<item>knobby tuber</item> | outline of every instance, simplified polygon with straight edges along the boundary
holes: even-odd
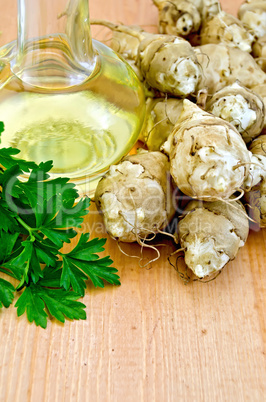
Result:
[[[210,112],[216,116],[221,118],[229,122],[236,127],[236,128],[241,134],[245,142],[247,143],[260,134],[264,126],[265,110],[264,103],[261,97],[237,82],[234,83],[234,84],[224,87],[211,97],[206,104],[206,111]]]
[[[257,38],[264,36],[266,33],[266,4],[265,0],[247,0],[241,4],[238,11],[238,17],[250,30]]]
[[[120,32],[116,30],[112,30],[112,40],[111,45],[110,47],[115,51],[121,55],[127,60],[132,60],[136,61],[138,56],[138,49],[140,42],[141,41],[139,37],[133,36],[124,32]],[[133,31],[141,33],[143,32],[144,34],[144,31],[140,26],[136,25],[131,25],[133,26],[128,26],[129,29]],[[111,23],[110,29],[112,29],[112,25]]]
[[[123,25],[113,24],[107,21],[99,20],[91,20],[91,24],[96,24],[106,26],[116,32],[124,33],[132,36],[138,39],[139,41],[135,63],[140,70],[146,84],[155,89],[163,93],[167,93],[174,96],[185,97],[195,92],[200,78],[201,68],[193,49],[189,42],[182,38],[172,35],[154,34],[142,31]],[[127,35],[123,38],[126,42]]]
[[[239,190],[247,175],[251,153],[248,151],[244,141],[238,131],[229,123],[201,109],[186,98],[183,102],[183,110],[172,132],[163,146],[164,151],[169,154],[170,162],[170,172],[178,188],[185,194],[189,196],[210,201],[220,199],[228,199],[235,191]]]
[[[219,0],[202,0],[201,3],[201,11],[202,21],[204,21],[212,17],[220,12],[222,8]]]
[[[257,63],[264,72],[266,72],[266,33],[265,35],[257,40],[253,45],[252,50],[252,54],[255,59]]]
[[[202,67],[203,74],[202,75],[202,79],[199,84],[198,89],[207,88],[210,94],[212,94],[227,85],[233,84],[237,79],[243,85],[248,88],[251,88],[257,85],[266,83],[266,75],[257,64],[253,57],[248,53],[237,48],[233,48],[225,44],[207,44],[205,45],[194,47],[198,60]]]
[[[232,47],[237,47],[242,50],[250,53],[252,50],[252,44],[254,40],[254,37],[237,18],[228,13],[221,11],[216,15],[204,21],[201,28],[200,35],[200,39],[202,45],[210,43],[224,43]]]
[[[245,194],[245,198],[247,202],[249,213],[252,218],[257,224],[259,227],[264,228],[266,227],[266,135],[259,135],[251,144],[249,148],[253,155],[254,159],[256,158],[256,164],[254,162],[254,170],[256,165],[256,170],[253,174],[254,181],[251,185],[249,190]]]
[[[159,13],[159,33],[174,35],[186,37],[191,34],[198,31],[200,27],[201,23],[201,17],[200,10],[202,1],[200,0],[195,1],[183,0],[175,0],[171,1],[163,0],[152,0],[158,9]]]
[[[186,207],[184,213],[179,222],[179,238],[182,249],[184,249],[185,263],[193,272],[198,278],[204,278],[213,274],[219,271],[231,260],[235,258],[240,247],[244,246],[249,232],[249,222],[244,208],[240,201],[231,200],[227,203],[221,201],[211,202],[201,202],[197,200],[193,200]]]
[[[153,152],[143,151],[137,154],[125,157],[118,165],[111,166],[108,172],[100,181],[97,187],[95,195],[95,201],[98,208],[102,213],[106,228],[111,237],[123,242],[145,241],[145,239],[156,234],[166,226],[173,214],[172,200],[171,195],[171,184],[169,181],[169,163],[167,157],[160,152]]]
[[[265,108],[265,112],[266,110],[266,83],[264,84],[258,85],[254,87],[252,87],[252,91],[256,94],[260,96],[264,103]],[[265,113],[264,126],[262,132],[262,133],[266,132],[266,112]]]
[[[219,0],[174,0],[170,1],[164,0],[152,0],[158,9],[159,13],[159,32],[162,33],[186,37],[190,38],[191,34],[198,32],[203,22],[207,19],[217,14],[221,10],[221,6]]]

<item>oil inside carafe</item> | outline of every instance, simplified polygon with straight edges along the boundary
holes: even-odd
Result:
[[[122,62],[116,54],[104,45],[94,41],[94,45],[97,50],[98,56],[97,66],[94,74],[77,85],[71,86],[72,81],[68,76],[66,80],[61,77],[58,85],[58,77],[45,75],[41,69],[27,75],[27,70],[23,70],[23,77],[18,73],[14,74],[13,78],[0,93],[0,121],[4,122],[5,130],[2,135],[1,148],[10,146],[20,149],[17,157],[38,162],[53,160],[52,176],[62,176],[69,177],[78,187],[80,194],[85,194],[93,195],[99,179],[109,166],[117,162],[132,148],[138,137],[144,117],[144,97],[142,89],[134,73],[126,63]]]

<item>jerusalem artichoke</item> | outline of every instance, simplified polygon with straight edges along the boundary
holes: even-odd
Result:
[[[249,148],[253,155],[253,157],[257,159],[257,163],[256,176],[253,172],[253,178],[256,178],[252,182],[252,186],[245,194],[245,198],[247,202],[249,213],[251,217],[257,224],[260,228],[266,228],[266,135],[259,135],[251,144]]]
[[[112,40],[109,46],[115,51],[121,55],[127,60],[132,60],[136,61],[138,56],[138,47],[140,42],[140,38],[126,33],[127,32],[121,32],[117,30],[112,30]],[[140,33],[145,31],[139,26],[137,25],[128,26],[129,29]],[[111,30],[113,25],[111,22],[110,27]],[[108,28],[108,23],[106,20],[106,25]]]
[[[164,151],[169,154],[170,160],[170,172],[177,186],[184,194],[198,199],[207,200],[227,199],[236,191],[240,188],[247,175],[247,167],[249,167],[251,154],[247,149],[243,139],[236,129],[229,123],[202,110],[186,98],[183,102],[183,110],[172,132],[163,146]]]
[[[203,21],[217,14],[221,10],[221,6],[219,0],[175,0],[171,1],[163,0],[152,0],[157,7],[159,12],[159,32],[161,33],[187,37],[194,33],[197,33]]]
[[[180,37],[160,34],[153,34],[136,29],[123,25],[118,25],[102,20],[92,20],[90,24],[97,24],[106,26],[114,31],[125,33],[138,39],[139,41],[137,56],[135,63],[139,67],[145,81],[149,86],[163,93],[168,93],[174,96],[186,97],[190,94],[194,93],[199,82],[201,69],[193,49],[189,42]]]
[[[199,84],[198,89],[208,88],[209,93],[213,94],[214,93],[225,86],[234,83],[237,79],[243,85],[248,88],[251,88],[257,85],[266,84],[266,75],[257,64],[253,57],[250,54],[239,49],[230,47],[224,44],[205,44],[207,45],[198,46],[194,48],[196,54],[199,62],[202,67],[203,77]]]
[[[153,3],[157,6],[159,13],[159,33],[181,36],[185,37],[199,30],[201,23],[201,15],[199,11],[201,4],[201,0],[195,1],[195,2],[187,0],[174,0],[170,2],[166,0],[153,0]]]
[[[184,251],[186,265],[190,268],[197,277],[203,278],[218,272],[231,260],[235,258],[240,247],[244,246],[249,232],[249,222],[242,204],[238,201],[230,200],[227,204],[221,201],[211,202],[201,202],[197,200],[193,200],[187,206],[179,222],[179,237],[181,246]]]
[[[252,86],[252,91],[256,94],[260,96],[264,103],[265,108],[265,112],[266,110],[266,82],[265,84],[257,85],[253,87]],[[264,126],[262,131],[263,135],[266,131],[266,112],[265,113]]]
[[[202,45],[210,43],[224,43],[231,47],[237,47],[242,50],[250,53],[252,49],[252,44],[254,40],[253,36],[244,26],[239,20],[230,14],[222,11],[212,17],[208,19],[203,22],[200,33],[200,37]]]
[[[144,240],[151,235],[155,234],[166,226],[170,218],[173,213],[171,197],[167,197],[167,191],[169,183],[169,175],[168,177],[169,164],[166,156],[159,152],[153,152],[143,151],[138,154],[125,157],[118,165],[111,166],[108,172],[100,181],[97,187],[95,195],[95,201],[98,208],[102,213],[106,228],[111,237],[123,242],[132,242],[140,240]]]
[[[265,73],[266,71],[266,33],[264,36],[260,38],[253,44],[252,53],[253,56],[260,67]]]
[[[265,0],[247,0],[241,4],[238,11],[238,17],[248,28],[255,36],[257,38],[261,37],[266,35],[266,4]]]
[[[252,91],[248,89],[236,82],[236,83],[225,87],[220,90],[209,99],[206,105],[206,111],[213,113],[216,116],[220,117],[234,125],[241,134],[245,142],[249,142],[261,133],[264,125],[265,111],[264,103],[262,99]]]

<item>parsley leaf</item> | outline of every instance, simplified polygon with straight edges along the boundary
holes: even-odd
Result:
[[[100,258],[96,253],[103,250],[103,246],[107,240],[95,238],[89,241],[89,234],[87,233],[81,235],[78,243],[72,251],[64,255],[63,256],[63,270],[60,284],[67,290],[71,285],[74,290],[84,295],[83,289],[87,287],[83,281],[90,278],[95,287],[104,287],[103,279],[112,284],[120,285],[119,277],[116,275],[117,269],[109,266],[114,262],[108,257]]]
[[[16,244],[18,239],[19,233],[12,233],[8,232],[0,231],[0,264],[8,260],[9,257]]]
[[[30,161],[26,161],[22,159],[15,158],[14,156],[20,153],[21,152],[17,149],[13,148],[9,147],[11,148],[1,148],[0,151],[0,155],[1,165],[5,168],[7,169],[12,167],[16,165],[19,165],[20,169],[25,172],[29,172],[31,168],[32,169],[36,167],[35,163]]]
[[[44,328],[47,326],[47,320],[51,316],[64,323],[65,319],[86,319],[85,305],[76,300],[84,295],[88,279],[96,286],[104,287],[104,280],[115,285],[120,285],[117,269],[111,266],[113,262],[109,257],[100,258],[98,254],[104,250],[105,239],[91,239],[88,233],[81,234],[76,246],[68,253],[62,252],[62,247],[78,235],[76,229],[81,228],[84,218],[88,213],[90,199],[86,197],[78,200],[79,195],[74,185],[66,178],[51,178],[49,172],[53,166],[51,161],[43,162],[38,165],[18,158],[19,150],[12,148],[0,148],[0,275],[4,274],[16,280],[17,284],[16,288],[7,280],[0,277],[0,307],[9,307],[13,300],[15,292],[21,292],[16,304],[18,317],[26,312],[29,321]],[[0,121],[0,135],[4,127]]]
[[[36,325],[46,328],[48,315],[44,308],[46,307],[49,313],[61,322],[65,322],[65,317],[72,319],[86,319],[86,313],[83,308],[87,307],[83,303],[76,301],[80,296],[80,295],[73,292],[60,289],[51,289],[31,283],[23,292],[14,306],[17,307],[17,313],[19,317],[26,312],[28,320],[31,322],[35,321]]]
[[[15,214],[8,210],[8,206],[6,202],[2,199],[0,199],[0,231],[9,232],[7,231],[15,232],[15,231],[17,228],[17,222],[15,218]]]
[[[7,281],[1,278],[0,279],[0,308],[5,307],[9,307],[12,302],[14,298],[14,295],[15,289],[13,285]]]
[[[46,328],[47,324],[47,319],[48,315],[44,309],[45,307],[44,301],[41,299],[35,291],[35,289],[32,284],[32,286],[26,287],[22,294],[17,301],[15,305],[17,308],[17,315],[20,316],[26,311],[28,320],[31,322],[35,322],[37,326],[41,326],[42,328]]]

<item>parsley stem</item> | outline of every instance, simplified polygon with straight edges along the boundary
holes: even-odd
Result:
[[[33,233],[35,229],[30,227],[30,226],[25,223],[18,215],[16,218],[19,223],[28,231],[30,236],[30,240],[33,241],[35,240],[35,238],[32,233]]]

